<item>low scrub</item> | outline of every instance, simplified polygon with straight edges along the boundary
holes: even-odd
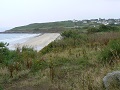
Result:
[[[101,52],[100,56],[98,57],[102,60],[99,61],[103,61],[101,62],[112,64],[110,63],[118,62],[116,61],[120,59],[120,39],[115,39],[117,40],[111,40],[108,44]]]
[[[113,25],[102,25],[104,24],[100,25],[99,27],[88,27],[87,32],[90,33],[103,32],[109,32],[120,31],[120,29],[117,27]]]
[[[33,64],[31,68],[32,73],[33,72],[37,72],[38,70],[42,70],[48,67],[48,63],[44,60],[35,60],[34,59]]]

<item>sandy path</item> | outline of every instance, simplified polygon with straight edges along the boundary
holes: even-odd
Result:
[[[44,34],[30,38],[25,42],[20,44],[19,43],[19,47],[27,46],[28,47],[32,47],[36,50],[40,50],[50,43],[51,42],[55,40],[56,38],[60,36],[60,34],[58,33],[46,33]]]

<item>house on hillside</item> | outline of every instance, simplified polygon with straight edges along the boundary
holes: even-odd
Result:
[[[99,19],[93,19],[89,20],[93,23],[96,22],[97,24],[98,20]]]
[[[89,20],[82,20],[82,23],[86,24],[84,23],[89,23],[91,21]]]
[[[103,25],[108,25],[109,23],[108,24],[107,20],[99,18],[98,23],[105,24]]]
[[[115,24],[116,20],[115,22],[115,19],[109,19],[106,21],[110,24]]]

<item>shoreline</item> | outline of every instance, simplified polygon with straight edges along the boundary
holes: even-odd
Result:
[[[41,33],[42,34],[41,32],[37,33],[38,32],[0,32],[0,34],[37,34]],[[44,33],[43,32],[43,34],[44,34]]]
[[[42,33],[42,34],[32,37],[28,38],[28,40],[22,43],[18,43],[14,44],[11,48],[15,48],[13,49],[20,48],[20,50],[23,46],[24,48],[24,46],[33,48],[35,50],[39,51],[53,41],[57,39],[60,35],[59,33]]]

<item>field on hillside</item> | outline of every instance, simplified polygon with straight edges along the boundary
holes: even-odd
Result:
[[[89,33],[81,33],[81,31],[77,30],[68,30],[61,33],[62,38],[60,40],[56,40],[45,47],[40,51],[38,52],[32,49],[33,48],[23,47],[21,51],[18,47],[16,51],[11,51],[6,47],[7,45],[8,44],[0,43],[1,50],[0,48],[0,90],[53,90],[105,90],[104,86],[102,81],[104,76],[108,73],[113,71],[120,70],[120,32],[115,30],[106,30],[110,28],[108,28],[101,31],[96,31],[96,30],[92,28],[93,29],[89,28]],[[119,87],[111,87],[111,90],[119,90]]]

